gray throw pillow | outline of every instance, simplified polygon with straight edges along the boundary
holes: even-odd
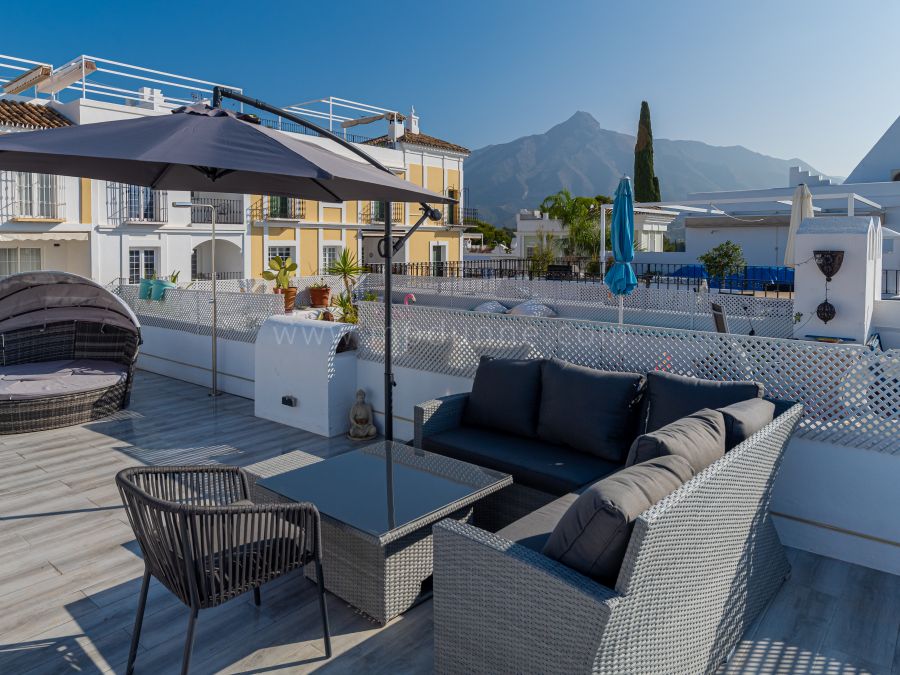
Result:
[[[726,449],[730,450],[773,421],[776,407],[773,402],[763,399],[751,399],[717,409],[723,414],[726,432]]]
[[[557,359],[545,361],[543,368],[541,400],[537,436],[551,443],[561,444],[612,462],[622,463],[636,434],[637,414],[645,382],[644,375],[636,373],[603,371],[573,364]]]
[[[666,456],[621,470],[596,483],[583,492],[563,516],[552,532],[542,551],[546,555],[612,588],[615,583],[630,540],[634,523],[640,514],[677,489],[695,475],[689,463],[679,456]]]
[[[543,359],[525,360],[498,359],[482,355],[475,377],[472,390],[468,398],[463,418],[464,425],[491,429],[528,437],[535,436],[541,390],[541,374]]]
[[[694,472],[698,473],[722,457],[725,452],[725,425],[722,413],[715,410],[704,409],[673,422],[655,431],[638,437],[631,446],[626,462],[627,467],[659,457],[671,455],[680,456],[689,462]]]
[[[745,400],[764,397],[764,388],[762,384],[750,381],[713,381],[656,371],[647,372],[647,390],[641,415],[640,433],[645,433],[654,431],[674,421],[704,408],[716,409]]]

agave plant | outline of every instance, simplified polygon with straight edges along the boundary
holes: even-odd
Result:
[[[282,258],[279,256],[275,256],[269,260],[269,270],[262,271],[262,277],[267,280],[275,282],[275,287],[281,289],[286,289],[290,287],[290,282],[292,275],[298,268],[297,263],[293,262],[290,257],[286,258]]]

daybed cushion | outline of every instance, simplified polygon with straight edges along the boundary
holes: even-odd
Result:
[[[764,388],[762,384],[750,381],[716,381],[693,378],[670,373],[652,371],[647,374],[647,390],[643,401],[641,433],[652,432],[678,419],[704,408],[716,409],[749,399],[760,398],[764,395]]]
[[[486,313],[494,313],[503,314],[507,312],[508,308],[500,302],[493,300],[482,303],[473,308],[474,309],[470,311]]]
[[[529,300],[512,307],[506,313],[510,315],[551,318],[557,316],[557,312],[548,306],[535,300]]]
[[[621,464],[606,461],[598,457],[535,439],[517,437],[501,432],[463,426],[423,438],[423,449],[513,475],[514,482],[552,494],[562,495],[601,478],[620,468]]]
[[[578,493],[569,493],[553,501],[515,521],[497,532],[497,536],[519,544],[536,551],[541,552],[552,532],[567,511],[578,498]]]
[[[730,450],[773,421],[776,407],[773,402],[763,399],[751,399],[720,408],[719,412],[723,415],[726,433],[726,450]]]
[[[634,522],[640,514],[674,491],[694,475],[689,463],[681,457],[668,455],[621,470],[586,489],[565,513],[543,547],[544,554],[610,587],[614,587],[631,535]]]
[[[111,387],[127,379],[128,370],[125,365],[104,360],[72,359],[31,363],[26,363],[0,367],[0,400],[27,400],[87,392]]]
[[[537,436],[543,440],[591,454],[612,462],[622,463],[636,434],[637,413],[646,378],[637,373],[602,371],[553,359],[544,363],[542,377],[542,390]]]
[[[671,455],[679,456],[688,461],[696,474],[723,456],[725,452],[726,434],[723,414],[717,410],[704,409],[673,422],[653,432],[639,436],[631,446],[626,462],[627,467],[660,457]]]
[[[535,435],[540,397],[542,360],[526,360],[498,359],[482,355],[475,376],[472,390],[468,399],[463,418],[465,425],[491,429],[528,437]]]

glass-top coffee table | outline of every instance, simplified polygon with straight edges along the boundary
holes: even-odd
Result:
[[[473,503],[513,483],[509,475],[397,443],[379,442],[372,445],[260,480],[256,485],[280,499],[313,502],[322,514],[323,568],[326,588],[380,623],[384,623],[415,605],[433,569],[431,525],[447,516],[466,521],[472,517]],[[306,573],[314,579],[314,569]]]

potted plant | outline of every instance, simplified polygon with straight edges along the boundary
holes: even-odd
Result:
[[[358,264],[356,257],[347,249],[343,249],[341,253],[332,263],[326,273],[341,277],[346,292],[349,298],[353,287],[359,276],[365,272],[365,268]]]
[[[327,307],[330,305],[331,293],[331,289],[326,282],[321,278],[320,281],[313,284],[309,287],[310,301],[312,307]]]
[[[292,273],[296,271],[298,266],[289,258],[282,258],[278,255],[269,260],[269,270],[262,271],[262,277],[269,281],[273,281],[275,285],[275,293],[279,293],[284,295],[284,304],[286,313],[293,310],[297,293],[297,288],[290,285]]]

